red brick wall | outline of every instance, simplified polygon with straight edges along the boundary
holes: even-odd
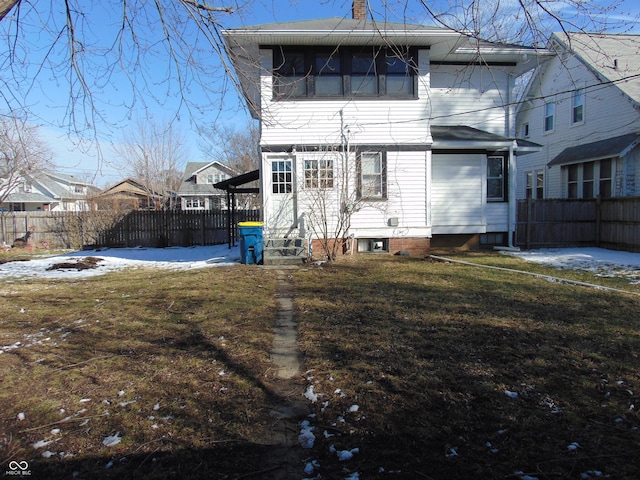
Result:
[[[430,254],[430,238],[389,238],[389,254],[397,254],[401,252],[408,252],[410,256],[422,257]],[[324,255],[321,242],[318,240],[312,240],[313,253],[313,257],[318,260],[323,259]],[[357,254],[357,239],[355,239],[353,244],[354,254]],[[343,252],[342,253],[348,254],[351,252]]]

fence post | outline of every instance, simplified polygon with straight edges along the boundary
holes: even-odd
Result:
[[[531,239],[531,221],[533,206],[533,198],[527,198],[527,203],[526,226],[526,234],[525,245],[526,249],[530,249]]]
[[[602,215],[601,211],[602,203],[602,199],[599,194],[596,198],[595,206],[596,210],[595,215],[595,246],[600,248],[601,238],[601,219]]]

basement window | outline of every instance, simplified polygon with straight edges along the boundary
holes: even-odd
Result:
[[[357,240],[357,253],[388,253],[388,239],[382,238],[378,238],[374,239],[370,238],[362,238]]]

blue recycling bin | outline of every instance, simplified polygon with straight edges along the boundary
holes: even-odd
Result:
[[[263,222],[240,222],[238,225],[240,245],[241,261],[242,264],[263,264],[263,252],[264,248],[263,235]]]

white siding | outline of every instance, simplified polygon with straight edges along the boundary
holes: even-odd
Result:
[[[352,216],[352,232],[358,237],[415,237],[430,236],[430,230],[427,224],[427,152],[392,152],[387,152],[387,200],[372,202],[362,202],[362,208]],[[399,219],[396,227],[390,225],[390,219]]]
[[[466,125],[500,135],[508,135],[506,121],[507,109],[501,105],[509,104],[509,75],[498,68],[444,65],[431,67],[431,116],[433,125]]]
[[[432,195],[431,199],[433,234],[486,233],[485,203],[486,197],[485,189],[486,179],[486,156],[479,154],[438,154],[433,156],[433,174]]]
[[[326,100],[317,100],[313,99],[274,101],[273,96],[272,77],[267,74],[263,75],[261,82],[263,113],[261,145],[341,145],[343,133],[351,144],[424,144],[430,141],[429,132],[428,57],[428,51],[421,51],[419,73],[419,99],[401,100],[362,99],[356,100],[350,98]],[[262,50],[262,60],[263,70],[267,72],[271,71],[271,50]]]
[[[517,198],[525,198],[524,172],[544,168],[545,176],[545,198],[563,198],[564,194],[560,165],[547,168],[546,165],[567,147],[589,143],[638,131],[639,127],[639,114],[632,104],[614,84],[603,88],[600,80],[583,64],[572,57],[557,57],[546,63],[530,93],[536,99],[527,101],[521,107],[517,121],[519,134],[524,123],[529,123],[529,140],[543,145],[543,149],[539,152],[518,157]],[[572,124],[572,89],[586,87],[584,110],[584,122]],[[556,102],[554,129],[550,132],[544,132],[544,100]]]

